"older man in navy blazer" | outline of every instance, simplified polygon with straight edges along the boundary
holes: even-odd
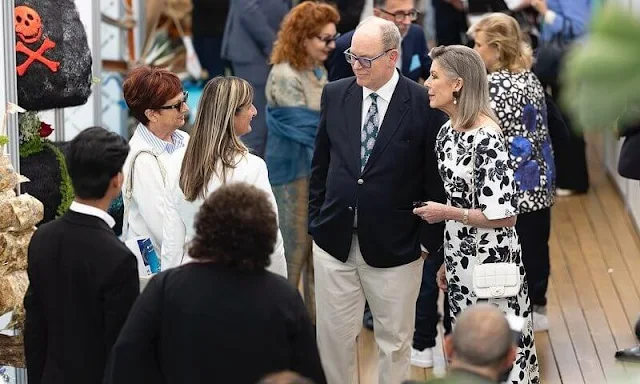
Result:
[[[316,292],[318,345],[329,384],[345,384],[354,375],[356,339],[361,327],[365,300],[369,302],[375,321],[375,338],[380,350],[379,384],[396,384],[406,378],[409,371],[416,302],[421,281],[424,257],[441,257],[439,250],[443,240],[443,225],[428,225],[412,214],[413,202],[426,200],[445,201],[444,189],[438,171],[434,148],[436,135],[445,120],[443,115],[429,107],[426,88],[400,74],[395,65],[399,58],[400,34],[394,23],[375,17],[364,21],[356,31],[348,55],[357,76],[329,83],[324,89],[321,101],[321,113],[310,177],[309,230],[314,239],[313,250]]]
[[[396,66],[402,71],[403,75],[415,81],[424,80],[428,77],[431,61],[427,55],[428,51],[424,30],[416,24],[411,23],[417,19],[418,14],[415,8],[415,0],[374,0],[373,15],[394,22],[400,31],[402,38],[402,42],[399,50],[400,58]],[[345,62],[343,52],[350,47],[354,31],[350,31],[336,40],[336,47],[326,64],[329,74],[329,82],[354,75],[351,65]]]
[[[291,8],[291,0],[231,0],[222,43],[221,57],[231,62],[233,70],[235,75],[250,82],[254,89],[254,104],[259,112],[252,122],[252,132],[242,137],[243,141],[257,155],[263,158],[266,144],[267,134],[265,115],[266,101],[265,86],[270,69],[269,60],[280,23]]]
[[[427,45],[423,29],[419,26],[411,23],[417,16],[414,0],[374,0],[373,9],[374,16],[394,22],[400,31],[402,38],[400,53],[401,59],[395,64],[407,78],[418,82],[428,79],[431,61],[427,54]],[[412,353],[412,363],[417,366],[427,368],[433,365],[433,348],[436,344],[438,316],[437,312],[438,288],[435,282],[435,275],[441,264],[429,259],[424,265],[423,280],[416,308],[416,328],[414,338],[414,349]],[[353,31],[340,37],[336,42],[336,48],[327,63],[329,70],[329,80],[334,81],[354,75],[352,67],[346,60],[343,52],[350,47],[353,35]],[[373,316],[367,306],[364,317],[364,326],[369,329],[373,329]]]

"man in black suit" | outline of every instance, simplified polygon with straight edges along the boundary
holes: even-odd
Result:
[[[402,38],[400,53],[396,66],[407,78],[419,82],[424,81],[429,75],[431,60],[427,54],[427,45],[423,28],[411,22],[417,18],[417,12],[415,8],[415,0],[375,0],[373,12],[375,16],[395,23],[400,31]],[[423,266],[423,278],[416,308],[416,321],[412,355],[412,364],[420,367],[427,368],[433,365],[433,348],[436,344],[437,326],[439,319],[437,308],[439,289],[436,284],[436,273],[441,264],[429,259]],[[344,51],[350,47],[354,30],[335,40],[336,47],[329,61],[329,80],[333,81],[353,76],[354,72],[352,67],[345,59]],[[374,321],[370,308],[366,305],[362,324],[369,330],[374,330]]]
[[[401,75],[396,67],[401,36],[393,22],[373,17],[364,21],[355,32],[348,55],[356,76],[329,83],[324,90],[321,103],[321,114],[310,178],[309,231],[314,239],[314,261],[316,292],[318,344],[329,384],[342,384],[353,376],[355,365],[356,337],[360,330],[365,299],[369,302],[375,321],[375,338],[380,349],[379,384],[400,383],[409,373],[411,344],[414,327],[415,305],[421,281],[423,260],[428,255],[442,258],[443,225],[427,225],[412,213],[413,202],[429,199],[444,202],[445,196],[434,151],[435,137],[444,120],[444,115],[429,108],[426,89]]]
[[[61,217],[40,227],[35,233],[29,245],[27,270],[30,282],[24,301],[26,313],[24,341],[29,384],[97,384],[102,382],[107,359],[130,309],[139,294],[139,285],[136,258],[113,232],[114,219],[106,213],[110,203],[120,192],[123,180],[122,168],[130,148],[123,138],[102,128],[94,127],[83,131],[68,145],[66,160],[76,197],[68,212]]]

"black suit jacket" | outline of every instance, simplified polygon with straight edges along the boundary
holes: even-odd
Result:
[[[70,211],[62,217],[40,227],[31,240],[28,252],[28,272],[30,284],[23,303],[26,311],[25,330],[25,349],[29,384],[101,384],[105,369],[106,361],[131,307],[139,294],[139,281],[135,257],[123,243],[117,239],[112,229],[100,218]]]
[[[394,267],[415,261],[420,256],[420,242],[426,247],[432,257],[441,259],[440,245],[442,245],[444,228],[443,224],[429,225],[412,213],[413,202],[430,200],[444,203],[446,199],[442,181],[437,171],[437,162],[434,150],[436,134],[446,119],[442,113],[430,108],[426,89],[401,75],[379,131],[373,151],[363,171],[360,171],[360,138],[362,121],[362,90],[353,77],[326,84],[321,101],[321,115],[312,163],[309,206],[309,232],[320,247],[343,262],[347,260],[352,239],[355,212],[357,207],[358,217],[357,232],[363,257],[368,264],[374,267]]]
[[[427,45],[423,29],[419,26],[415,24],[411,24],[406,36],[403,38],[401,46],[402,62],[402,73],[407,77],[415,81],[428,78],[431,65],[431,60],[428,56]],[[326,63],[329,81],[333,81],[349,77],[354,76],[352,68],[350,64],[346,62],[344,55],[344,51],[350,47],[354,31],[351,31],[339,37],[336,41],[336,47]]]

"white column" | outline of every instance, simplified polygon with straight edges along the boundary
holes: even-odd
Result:
[[[6,103],[11,102],[17,105],[17,81],[15,53],[14,9],[15,5],[14,0],[3,0],[0,9],[0,42],[2,42],[3,49],[0,53],[0,119],[2,119],[5,112]],[[6,123],[7,131],[10,142],[6,149],[10,155],[13,166],[19,173],[19,149],[18,118],[17,114],[9,115]],[[26,379],[25,370],[6,367],[0,367],[9,379],[10,384],[26,384]]]
[[[16,44],[14,26],[14,9],[15,5],[14,0],[3,0],[0,9],[2,23],[0,29],[0,40],[3,46],[2,52],[0,54],[0,119],[3,119],[7,102],[11,102],[17,105],[17,83],[15,49]],[[17,114],[7,115],[6,126],[6,132],[9,138],[9,144],[5,149],[9,154],[15,168],[19,173],[19,149],[18,118]],[[0,120],[0,129],[2,124]]]
[[[102,126],[107,129],[117,133],[128,139],[127,122],[127,111],[123,101],[122,85],[123,77],[120,73],[114,72],[103,71],[99,74],[94,74],[101,79],[101,88]],[[101,51],[100,55],[102,59],[111,60],[124,60],[127,53],[126,42],[127,35],[125,31],[116,27],[103,23],[100,26]],[[125,16],[125,11],[123,1],[107,0],[100,0],[100,9],[103,14],[114,19],[120,19]]]

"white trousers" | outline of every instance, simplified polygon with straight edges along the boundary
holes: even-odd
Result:
[[[421,282],[424,260],[420,258],[412,263],[392,268],[375,268],[367,265],[362,256],[357,236],[354,234],[348,259],[346,263],[337,260],[314,243],[313,248],[317,314],[316,320],[318,345],[328,384],[344,384],[351,383],[356,370],[356,338],[361,331],[365,301],[368,301],[374,320],[374,336],[379,349],[379,384],[398,384],[409,377],[412,340],[415,326],[415,308]]]

